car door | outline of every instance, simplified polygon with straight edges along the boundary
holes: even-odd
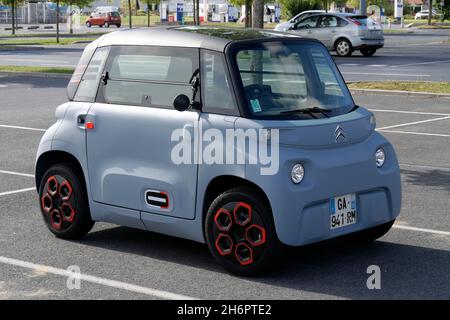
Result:
[[[317,27],[314,33],[316,39],[320,41],[329,49],[331,49],[333,44],[332,41],[334,34],[336,34],[338,26],[338,18],[334,16],[330,15],[322,15],[319,20]]]
[[[290,29],[291,32],[302,36],[315,38],[314,34],[316,29],[317,29],[317,23],[319,19],[320,16],[316,15],[314,15],[302,20],[295,24],[291,30]]]
[[[89,177],[91,192],[94,201],[113,206],[138,210],[143,214],[150,213],[188,219],[194,219],[197,176],[197,164],[190,158],[184,163],[178,163],[173,156],[174,146],[181,140],[186,146],[187,157],[196,153],[193,131],[199,119],[199,112],[195,110],[180,112],[173,109],[173,101],[177,95],[182,94],[192,97],[193,91],[190,82],[198,67],[198,49],[133,46],[112,46],[104,71],[97,99],[86,118]]]

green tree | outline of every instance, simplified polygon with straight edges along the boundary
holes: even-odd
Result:
[[[315,10],[322,9],[323,7],[323,1],[311,0],[281,0],[283,15],[287,16],[289,19],[301,12],[308,10]]]
[[[441,18],[442,21],[450,19],[450,0],[443,0],[442,4],[440,3],[439,2],[439,7],[443,14]]]

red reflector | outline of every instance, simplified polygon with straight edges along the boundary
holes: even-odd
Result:
[[[94,123],[92,122],[87,122],[86,125],[86,129],[94,129]]]

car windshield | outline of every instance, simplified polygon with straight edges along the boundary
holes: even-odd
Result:
[[[271,41],[245,47],[236,52],[236,60],[246,99],[250,113],[255,117],[274,118],[285,117],[304,118],[314,110],[320,116],[334,116],[346,113],[353,109],[354,103],[344,82],[325,47],[318,43],[303,41],[299,42],[289,41],[283,42]]]

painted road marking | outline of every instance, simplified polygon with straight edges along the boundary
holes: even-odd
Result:
[[[45,63],[56,63],[65,64],[69,64],[69,62],[62,60],[57,60],[39,59],[20,58],[7,58],[9,59],[5,59],[5,61],[20,62],[26,62]]]
[[[16,175],[21,176],[34,178],[34,175],[32,174],[23,173],[12,171],[0,170],[0,173],[5,174]]]
[[[1,128],[5,128],[18,129],[26,130],[37,131],[43,132],[48,131],[45,129],[35,128],[19,126],[5,125],[0,125]]]
[[[166,291],[144,287],[119,281],[112,280],[81,273],[79,276],[80,280],[113,288],[120,289],[164,299],[175,300],[195,300],[195,298]],[[74,273],[70,271],[45,265],[41,265],[16,259],[0,256],[0,263],[25,268],[35,271],[44,272],[70,278],[74,277]]]
[[[30,187],[32,188],[27,188],[21,189],[10,191],[0,193],[0,196],[10,195],[13,194],[26,192],[34,190],[36,190],[36,188],[34,187]]]
[[[399,74],[385,73],[373,73],[355,72],[342,72],[342,74],[355,75],[365,75],[384,76],[395,76],[414,77],[429,77],[432,75],[420,74],[403,74],[397,73]]]
[[[450,236],[450,231],[444,231],[429,229],[413,227],[402,225],[394,224],[393,227],[394,228],[406,230],[413,231],[428,233]]]
[[[405,123],[401,124],[388,126],[384,127],[378,128],[378,130],[383,130],[388,129],[401,127],[418,124],[431,122],[443,120],[448,119],[450,118],[450,116],[444,116],[446,117],[442,117],[430,119],[418,121]]]
[[[405,64],[393,65],[393,67],[413,66],[418,65],[424,65],[437,64],[450,62],[450,60],[441,60],[439,61],[433,61],[423,62],[415,63]]]
[[[386,112],[397,113],[410,114],[427,115],[446,116],[450,116],[450,114],[444,113],[423,112],[413,111],[406,111],[387,109],[368,109],[369,111],[380,112]]]
[[[380,131],[388,133],[409,134],[412,135],[435,136],[438,137],[450,137],[450,135],[448,134],[441,134],[431,133],[415,132],[396,130],[391,130],[377,129],[377,131]]]
[[[428,165],[408,164],[410,163],[399,163],[400,167],[404,167],[402,166],[425,169],[439,170],[450,171],[450,167],[444,167]]]

